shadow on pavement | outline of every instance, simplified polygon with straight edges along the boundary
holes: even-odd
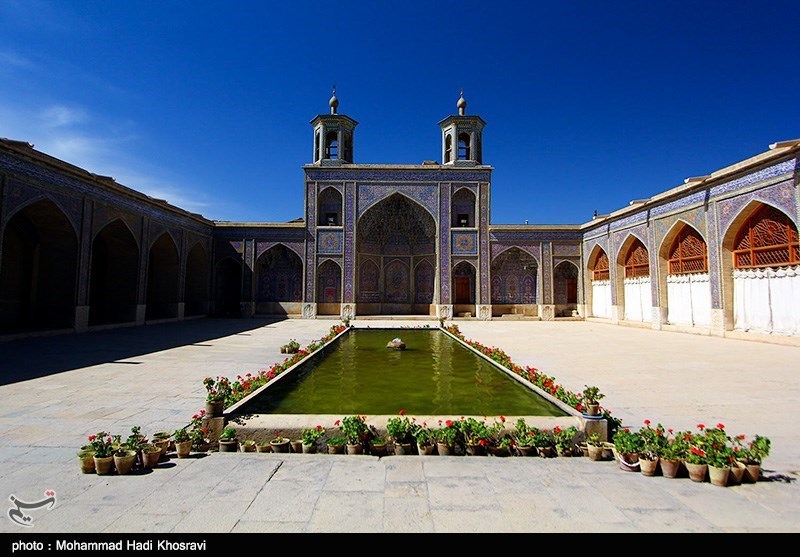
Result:
[[[85,333],[46,337],[38,337],[9,341],[0,343],[0,385],[4,385],[104,363],[111,363],[134,368],[139,363],[130,358],[186,345],[201,345],[207,341],[238,334],[247,335],[249,331],[284,320],[280,317],[227,319],[210,318],[179,322],[113,329]]]

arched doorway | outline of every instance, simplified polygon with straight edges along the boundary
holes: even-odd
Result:
[[[538,263],[535,258],[527,252],[515,247],[512,247],[497,255],[491,264],[491,297],[494,315],[513,314],[536,315],[537,292]]]
[[[341,268],[338,263],[330,259],[323,262],[317,269],[317,315],[339,315],[340,311],[342,291],[342,273]]]
[[[591,315],[595,317],[611,318],[611,293],[610,270],[609,258],[605,251],[597,245],[589,259],[589,270],[591,274]]]
[[[556,307],[555,309],[556,315],[563,316],[572,316],[572,312],[577,310],[578,298],[578,283],[579,271],[578,266],[571,262],[567,261],[563,261],[554,268],[554,295]]]
[[[395,193],[368,209],[358,220],[356,239],[357,265],[357,315],[380,314],[412,314],[435,315],[434,298],[435,267],[433,263],[436,259],[436,224],[431,214],[422,206],[399,193]]]
[[[71,223],[58,206],[50,200],[39,200],[16,212],[6,225],[3,233],[2,258],[0,265],[0,331],[10,333],[34,329],[52,329],[72,327],[74,322],[78,241]]]
[[[235,260],[230,257],[226,257],[217,263],[215,271],[215,308],[214,315],[221,317],[241,317],[242,266],[240,261]]]
[[[332,187],[328,187],[321,192],[318,199],[318,226],[342,226],[342,197],[338,190]]]
[[[177,247],[170,234],[164,232],[152,245],[150,249],[148,269],[146,319],[160,319],[177,317],[179,266],[179,257]]]
[[[707,250],[706,242],[697,230],[683,222],[678,222],[664,239],[661,251],[662,266],[666,268],[666,304],[669,323],[705,327],[710,326],[711,305]]]
[[[452,275],[453,309],[453,315],[462,315],[467,314],[474,317],[476,314],[475,310],[476,290],[476,269],[469,261],[462,261],[453,268]]]
[[[209,269],[208,256],[199,241],[189,251],[187,255],[186,268],[186,273],[184,285],[184,316],[206,315],[209,310]]]
[[[624,306],[624,319],[631,321],[648,322],[652,320],[652,294],[649,261],[649,253],[643,242],[634,236],[629,236],[623,244],[619,252],[618,267],[622,272],[618,274],[617,282],[621,277],[623,284],[622,291],[623,295],[622,302]]]
[[[117,219],[104,227],[97,235],[92,243],[90,289],[90,325],[132,322],[136,320],[137,291],[139,263],[139,250],[137,242],[127,225],[121,220]]]
[[[797,227],[790,217],[775,207],[757,202],[747,208],[743,219],[735,219],[723,243],[723,247],[730,251],[733,268],[725,278],[733,277],[733,308],[734,328],[739,330],[789,335],[800,335],[800,258]],[[729,236],[733,236],[733,242],[729,242]]]
[[[451,208],[451,226],[454,228],[475,227],[475,216],[476,196],[472,191],[466,188],[462,188],[455,193],[452,197]]]
[[[263,252],[256,262],[257,281],[256,302],[256,313],[275,315],[300,314],[303,290],[303,265],[299,256],[292,250],[282,244],[278,244]]]

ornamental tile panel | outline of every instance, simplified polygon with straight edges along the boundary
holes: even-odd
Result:
[[[317,248],[319,254],[341,254],[343,250],[344,240],[344,232],[341,230],[318,230]]]
[[[474,231],[472,232],[452,232],[452,251],[453,255],[477,255],[478,251],[478,233]]]

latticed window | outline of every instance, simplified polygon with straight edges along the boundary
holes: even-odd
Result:
[[[789,217],[779,210],[765,204],[755,212],[745,223],[739,233],[734,248],[734,268],[756,268],[790,266],[800,264],[800,250],[798,246],[798,230]]]
[[[631,245],[626,255],[625,262],[625,278],[646,277],[650,275],[648,250],[640,240],[636,239]]]
[[[607,255],[605,252],[601,252],[596,261],[593,269],[592,280],[609,280],[610,277],[609,272],[609,260]]]
[[[685,226],[680,232],[673,243],[670,250],[669,265],[669,274],[675,275],[679,274],[704,273],[708,271],[707,256],[707,247],[705,242],[698,232],[689,226]]]

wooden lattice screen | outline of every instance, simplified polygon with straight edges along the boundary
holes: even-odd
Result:
[[[696,230],[689,226],[685,226],[679,233],[674,241],[670,250],[669,265],[669,274],[675,275],[679,274],[704,273],[708,271],[707,256],[707,247],[705,242]]]
[[[734,267],[738,269],[790,266],[800,264],[800,250],[798,246],[798,230],[789,217],[779,210],[765,204],[755,212],[743,225],[736,240],[734,250]]]
[[[592,278],[594,280],[609,280],[610,276],[609,271],[609,260],[607,254],[602,250],[594,264]]]
[[[647,249],[640,240],[636,239],[633,242],[627,252],[625,260],[625,278],[645,277],[650,275],[649,268],[649,258]]]

